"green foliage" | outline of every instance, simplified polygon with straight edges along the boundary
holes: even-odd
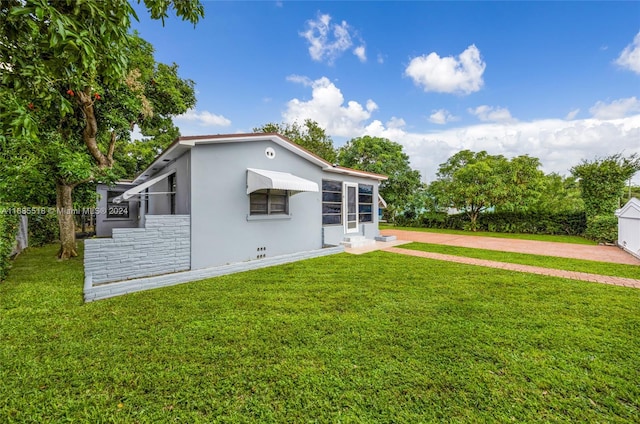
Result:
[[[0,421],[5,422],[324,422],[636,422],[640,405],[638,360],[640,313],[637,290],[423,259],[382,252],[359,255],[341,254],[130,295],[82,305],[82,261],[74,259],[65,264],[54,260],[55,247],[47,247],[20,254],[7,281],[0,285]]]
[[[402,211],[412,201],[412,196],[422,188],[419,171],[411,169],[408,155],[404,153],[402,145],[385,138],[366,136],[350,139],[338,152],[338,163],[342,166],[385,175],[389,178],[380,184],[379,191],[387,203],[388,207],[384,213]],[[395,214],[391,214],[392,220]]]
[[[615,243],[618,239],[618,218],[614,215],[597,215],[595,216],[591,216],[587,218],[587,227],[584,233],[584,236],[599,243]]]
[[[598,158],[592,161],[583,160],[580,164],[571,169],[572,174],[580,180],[579,184],[581,189],[587,216],[592,217],[603,215],[613,216],[616,209],[620,207],[627,182],[636,172],[640,171],[640,157],[635,154],[626,157],[620,153],[603,158]]]
[[[55,209],[46,209],[48,213],[38,214],[32,214],[28,215],[28,241],[29,247],[40,247],[50,243],[58,242],[59,238],[59,228],[57,214]]]
[[[557,213],[545,212],[490,212],[479,214],[474,224],[468,214],[459,214],[449,215],[445,213],[426,212],[425,214],[409,218],[405,216],[398,217],[396,221],[397,225],[460,230],[483,231],[502,233],[575,235],[582,235],[586,228],[587,221],[584,212],[561,212]]]
[[[540,161],[527,155],[519,156],[509,160],[501,155],[489,155],[486,151],[474,152],[467,150],[463,150],[452,156],[444,163],[440,165],[437,175],[438,179],[429,186],[429,191],[438,201],[442,208],[452,207],[464,212],[469,216],[471,229],[475,229],[477,219],[482,212],[491,209],[499,211],[525,212],[533,209],[542,189],[544,174],[539,169]]]
[[[106,84],[114,84],[122,81],[126,78],[129,68],[128,44],[130,40],[131,17],[136,16],[128,0],[99,1],[95,0],[82,1],[70,0],[51,1],[41,0],[4,0],[0,6],[0,62],[5,67],[0,76],[1,97],[0,122],[3,134],[18,138],[38,136],[39,124],[32,112],[37,108],[48,110],[54,108],[63,116],[73,112],[73,99],[67,94],[67,90],[79,91],[88,86],[95,87],[98,79]],[[153,19],[164,19],[169,9],[173,9],[177,15],[195,24],[203,15],[202,5],[196,0],[144,0]]]
[[[4,204],[0,203],[0,282],[6,278],[11,267],[11,260],[10,256],[15,246],[17,233],[19,226],[19,215],[12,213],[12,209],[18,205],[14,204]]]
[[[265,133],[278,133],[325,160],[331,163],[335,163],[336,159],[336,151],[333,145],[333,141],[330,136],[326,134],[325,130],[319,126],[317,122],[307,118],[302,125],[296,122],[291,124],[283,123],[269,123],[253,129],[254,132]]]

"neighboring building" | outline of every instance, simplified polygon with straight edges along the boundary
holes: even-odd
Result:
[[[128,181],[121,181],[114,185],[98,184],[97,189],[99,196],[97,207],[96,220],[96,236],[101,237],[112,237],[112,228],[137,228],[139,225],[139,201],[115,203],[112,201],[127,190],[135,187],[135,183]]]
[[[187,270],[196,270],[311,251],[339,245],[347,238],[359,235],[359,240],[373,240],[378,234],[379,184],[386,176],[335,166],[277,134],[236,134],[226,135],[180,137],[168,148],[131,184],[120,184],[114,187],[99,186],[102,211],[113,209],[113,214],[104,216],[97,220],[97,236],[113,234],[113,239],[94,239],[85,241],[85,274],[91,284],[110,282]]]
[[[640,200],[636,198],[631,198],[621,209],[617,210],[615,214],[618,218],[618,245],[626,251],[639,258],[640,258]]]

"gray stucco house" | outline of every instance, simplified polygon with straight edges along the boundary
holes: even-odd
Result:
[[[101,195],[100,214],[97,221],[97,235],[111,237],[92,239],[85,242],[85,286],[183,271],[192,271],[307,252],[316,252],[345,243],[366,243],[378,236],[379,184],[385,176],[333,165],[278,134],[251,133],[243,134],[180,137],[170,146],[134,181],[110,187],[102,185],[97,188]]]

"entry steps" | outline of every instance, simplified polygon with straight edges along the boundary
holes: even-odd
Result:
[[[345,237],[341,243],[343,245],[347,248],[358,248],[373,245],[377,242],[372,239],[368,239],[363,236],[357,235],[359,236],[351,236]]]

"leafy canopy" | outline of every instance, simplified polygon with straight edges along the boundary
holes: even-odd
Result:
[[[254,132],[265,133],[277,133],[284,136],[309,151],[315,154],[329,162],[334,163],[336,159],[336,151],[333,145],[333,141],[323,128],[320,127],[318,123],[310,119],[306,119],[302,125],[296,122],[292,123],[269,123],[253,129]]]
[[[389,176],[387,180],[382,182],[380,186],[380,194],[393,209],[401,209],[410,201],[411,197],[421,186],[420,172],[411,168],[408,155],[404,153],[402,145],[385,138],[366,136],[350,139],[338,152],[338,163],[342,166]]]

